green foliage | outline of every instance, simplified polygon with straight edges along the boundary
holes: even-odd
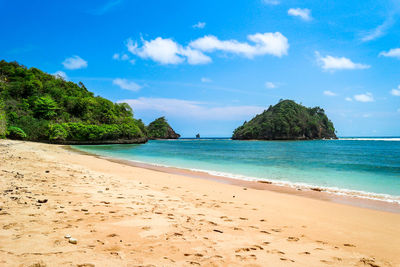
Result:
[[[149,124],[147,128],[147,133],[149,138],[154,139],[176,139],[180,137],[180,135],[174,132],[174,131],[168,123],[165,118],[166,117],[160,117]]]
[[[57,103],[49,96],[43,96],[45,97],[40,97],[35,100],[34,99],[34,104],[33,109],[35,117],[39,118],[50,119],[56,116],[57,114],[58,106],[57,108]]]
[[[4,107],[4,105],[0,98],[0,139],[5,138],[7,129],[6,115],[3,109]]]
[[[6,136],[11,139],[15,139],[19,140],[26,139],[27,137],[26,133],[21,129],[17,127],[11,126],[7,128],[7,131]]]
[[[0,101],[4,102],[4,109],[0,108],[0,137],[5,117],[7,125],[17,127],[24,131],[28,140],[46,141],[91,140],[102,140],[133,139],[145,136],[146,129],[142,121],[134,119],[131,107],[125,103],[114,103],[104,98],[92,95],[82,83],[76,84],[43,72],[35,68],[28,68],[15,62],[6,63],[3,59],[0,63]]]
[[[137,125],[133,123],[113,124],[93,125],[89,125],[81,123],[75,123],[71,122],[69,123],[53,124],[49,125],[49,139],[52,141],[97,141],[140,138],[144,137],[143,133],[142,133]]]
[[[271,106],[265,111],[263,113],[256,116],[250,121],[245,123],[234,131],[232,139],[242,139],[247,140],[251,139],[270,140],[311,139],[332,138],[336,138],[335,131],[333,124],[327,117],[324,112],[320,107],[310,108],[305,107],[290,100],[281,100],[275,106]]]

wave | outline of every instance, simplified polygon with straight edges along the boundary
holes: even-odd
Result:
[[[369,138],[368,137],[364,138],[353,138],[349,137],[351,138],[339,138],[339,140],[348,141],[400,141],[400,138],[398,137],[390,137],[384,138],[386,137],[377,138],[373,137]]]
[[[348,189],[335,187],[327,187],[316,185],[304,183],[292,182],[283,180],[266,179],[223,172],[192,168],[188,168],[148,162],[135,160],[127,160],[129,161],[139,163],[146,164],[158,167],[173,168],[178,168],[195,172],[200,172],[209,174],[215,176],[247,181],[262,182],[267,182],[277,186],[288,187],[296,189],[305,190],[322,191],[331,194],[350,197],[381,201],[398,204],[400,205],[400,196],[395,196],[393,195],[376,193],[357,190]]]

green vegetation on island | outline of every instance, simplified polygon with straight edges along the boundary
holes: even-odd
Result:
[[[255,116],[253,119],[234,130],[232,139],[239,140],[306,140],[330,138],[336,139],[335,129],[332,122],[327,117],[323,109],[319,107],[309,108],[302,105],[298,104],[291,100],[281,100],[277,105],[271,106],[261,114]]]
[[[86,143],[90,144],[101,143],[142,143],[147,141],[146,130],[142,121],[134,119],[131,107],[125,103],[115,103],[89,92],[82,83],[77,84],[43,72],[35,68],[28,68],[15,62],[6,63],[3,59],[0,63],[0,137],[58,143]]]
[[[165,117],[160,117],[152,122],[147,126],[147,130],[148,136],[151,139],[177,139],[181,136],[180,135],[176,133],[168,123]]]

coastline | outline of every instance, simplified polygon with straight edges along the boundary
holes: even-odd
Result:
[[[13,266],[29,266],[36,264],[55,266],[117,266],[192,266],[263,266],[267,263],[272,266],[319,266],[327,264],[345,266],[395,266],[400,264],[400,250],[398,246],[400,218],[399,214],[362,208],[301,196],[240,186],[182,175],[136,167],[66,150],[65,146],[6,140],[0,140],[0,187],[1,193],[0,228],[0,265]],[[77,244],[67,243],[66,234],[78,239]]]
[[[154,164],[104,156],[85,151],[69,146],[66,149],[85,155],[89,155],[114,162],[136,167],[157,171],[170,174],[182,175],[194,178],[205,179],[246,188],[250,188],[260,190],[267,190],[275,192],[295,195],[315,199],[365,208],[396,213],[400,213],[400,203],[396,202],[390,202],[385,200],[383,194],[375,194],[367,192],[363,192],[348,190],[335,189],[310,185],[305,185],[289,184],[289,182],[282,182],[278,183],[274,181],[269,181],[257,179],[248,180],[230,177],[223,174],[217,175],[206,171],[185,169],[177,167],[165,166]],[[382,196],[382,199],[377,198]]]

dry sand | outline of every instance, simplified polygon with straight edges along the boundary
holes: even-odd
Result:
[[[61,146],[36,143],[0,140],[0,266],[210,266],[400,266],[400,214],[362,208],[288,194],[248,188],[130,166],[66,150]],[[70,244],[64,235],[69,235],[77,239],[77,244]]]

